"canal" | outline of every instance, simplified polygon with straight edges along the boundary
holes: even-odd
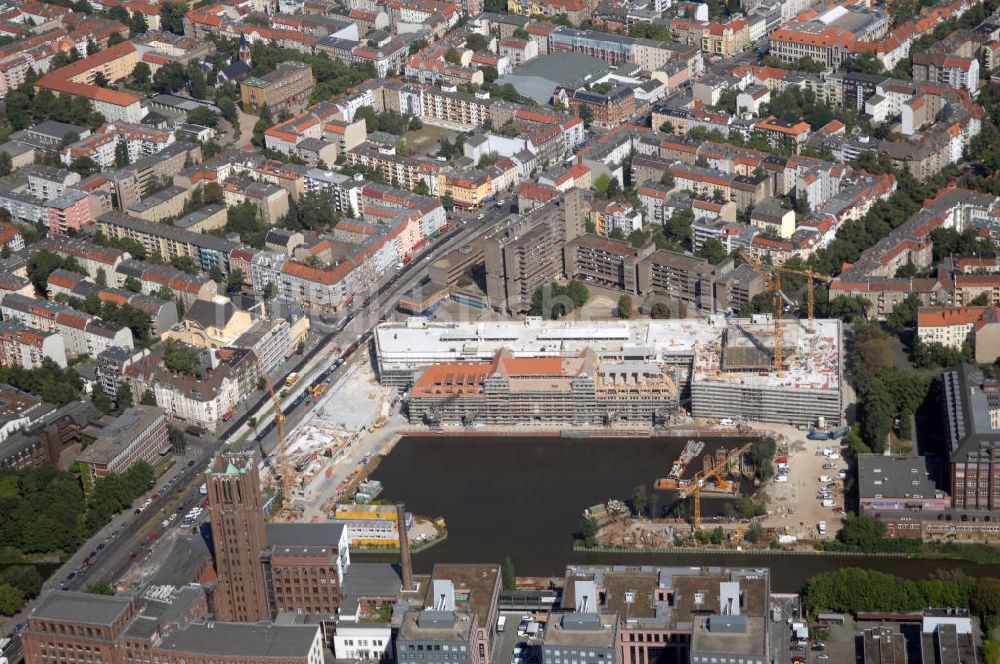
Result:
[[[772,568],[774,590],[781,592],[799,591],[810,576],[845,566],[862,566],[912,578],[927,576],[939,569],[963,569],[970,575],[1000,575],[1000,567],[955,561],[872,558],[801,557],[735,554],[600,554],[573,552],[572,539],[584,508],[611,498],[630,500],[635,485],[651,486],[654,478],[664,475],[687,441],[675,438],[571,439],[566,438],[413,436],[401,440],[372,476],[385,486],[380,499],[405,501],[408,512],[446,519],[448,540],[414,556],[415,570],[428,573],[435,563],[499,562],[509,554],[519,575],[562,575],[566,563],[601,563],[679,565],[734,565]],[[703,499],[703,512],[707,515],[721,511],[724,499]],[[732,447],[735,439],[706,441],[706,453],[723,444]]]

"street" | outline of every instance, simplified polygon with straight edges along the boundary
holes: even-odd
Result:
[[[199,477],[212,455],[223,446],[242,447],[246,438],[255,436],[248,424],[249,417],[256,417],[260,449],[266,455],[272,454],[277,443],[273,422],[274,414],[270,395],[264,391],[254,400],[252,395],[246,395],[250,405],[235,416],[217,437],[207,434],[201,437],[187,435],[188,448],[158,480],[154,488],[136,500],[132,508],[117,515],[71,556],[43,584],[42,593],[63,586],[78,591],[97,581],[116,582],[128,571],[133,553],[140,560],[157,545],[163,531],[162,522],[182,506],[182,513],[201,500],[198,490],[201,483]],[[390,314],[400,296],[425,278],[427,265],[508,216],[510,211],[491,207],[483,210],[450,215],[450,231],[431,241],[426,250],[409,264],[372,284],[366,297],[360,297],[359,308],[342,314],[303,356],[293,355],[280,371],[298,371],[303,375],[281,403],[286,421],[286,434],[299,424],[314,405],[306,391],[309,386],[322,381],[335,381],[349,366],[349,362],[367,361],[367,353],[357,353],[376,325]],[[23,621],[35,604],[33,600],[3,624],[3,633],[9,633]],[[351,451],[337,469],[347,469],[377,445]],[[158,498],[137,516],[133,509],[155,494]],[[334,368],[338,348],[343,350],[344,363]],[[92,553],[96,553],[86,567],[82,561]],[[386,434],[375,439],[385,441],[391,434],[387,430]],[[179,517],[168,528],[179,527]],[[348,471],[336,473],[342,479]],[[84,571],[83,575],[76,573],[77,567]]]

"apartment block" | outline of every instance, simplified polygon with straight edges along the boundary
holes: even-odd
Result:
[[[299,111],[307,104],[315,83],[310,65],[295,61],[280,63],[275,70],[260,77],[253,77],[243,80],[240,85],[242,105],[247,113],[257,113],[266,105],[272,113],[278,113],[283,110]]]
[[[62,336],[67,357],[76,357],[82,355],[96,356],[105,349],[113,346],[132,347],[133,341],[131,329],[116,324],[104,322],[99,318],[52,302],[30,298],[16,293],[4,295],[0,308],[4,320],[13,320],[33,329],[48,332],[56,332]]]
[[[65,346],[61,335],[54,331],[44,331],[28,327],[14,321],[2,320],[0,324],[0,365],[11,367],[20,367],[24,369],[35,369],[40,367],[44,360],[50,360],[63,369],[67,366]]]
[[[169,225],[144,220],[125,214],[113,212],[101,215],[97,221],[98,230],[109,238],[131,240],[143,245],[149,254],[158,254],[167,260],[183,257],[191,258],[204,271],[209,271],[214,267],[220,269],[224,274],[229,272],[229,254],[240,246],[236,243],[213,235],[193,232]]]

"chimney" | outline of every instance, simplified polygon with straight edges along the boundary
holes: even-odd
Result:
[[[406,525],[406,517],[404,503],[397,503],[396,507],[397,513],[397,527],[401,560],[402,587],[404,591],[410,591],[413,587],[412,568],[409,543]]]

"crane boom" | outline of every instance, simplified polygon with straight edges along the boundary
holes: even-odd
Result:
[[[737,458],[751,449],[752,444],[746,444],[731,452],[719,463],[700,471],[693,477],[689,487],[680,492],[679,497],[684,499],[690,496],[694,498],[694,530],[701,530],[702,526],[700,497],[702,486],[706,481],[716,479],[726,470],[733,459]]]
[[[811,267],[806,270],[799,270],[782,266],[776,266],[775,269],[788,273],[795,274],[807,277],[807,310],[810,332],[814,331],[814,307],[815,303],[814,286],[814,282],[818,280],[824,283],[829,283],[833,281],[832,277],[818,272]]]
[[[291,501],[292,480],[286,457],[286,444],[284,427],[285,417],[282,411],[281,404],[270,378],[265,372],[264,378],[270,394],[275,412],[275,420],[278,440],[277,459],[277,469],[281,476],[281,487],[285,501]]]
[[[747,253],[741,250],[740,254],[749,265],[763,278],[768,289],[772,292],[773,304],[773,331],[774,339],[773,366],[775,372],[781,372],[783,365],[783,339],[781,321],[784,295],[781,291],[781,284],[780,273],[776,271],[768,272],[762,264]]]

